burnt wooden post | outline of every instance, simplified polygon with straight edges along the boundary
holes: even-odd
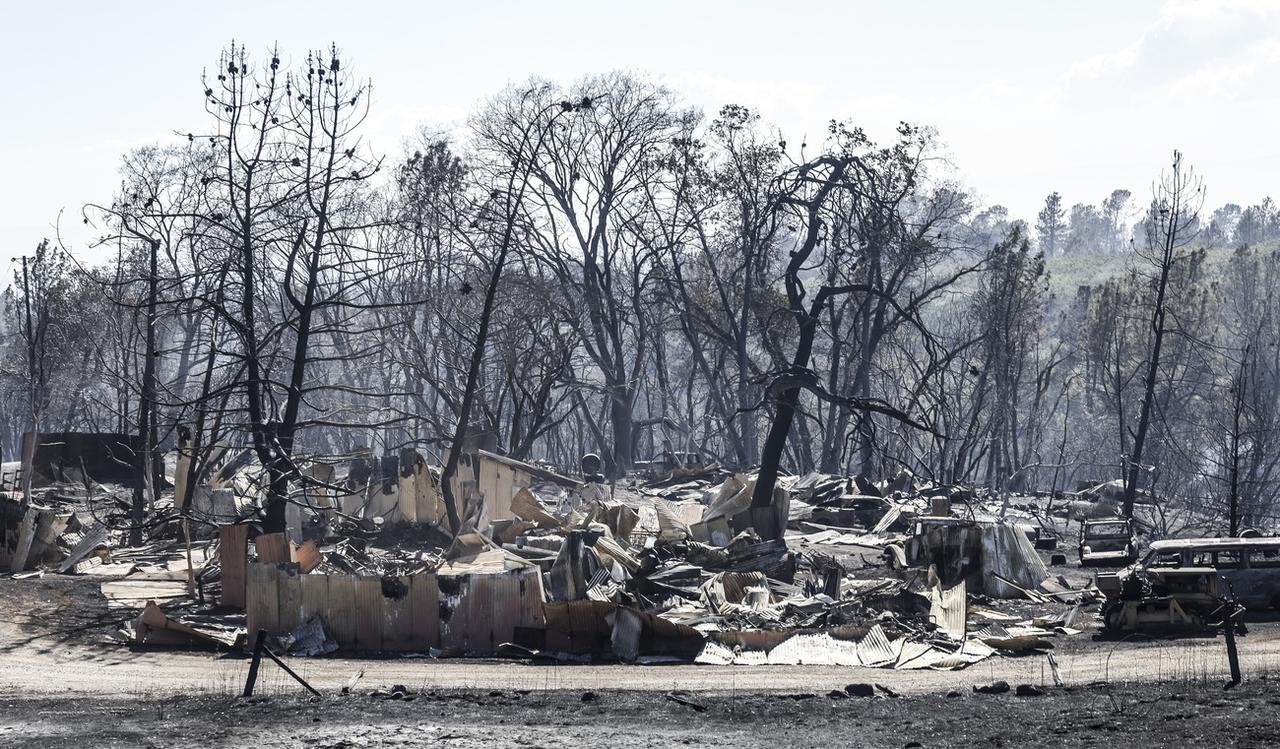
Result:
[[[314,688],[271,651],[265,644],[267,633],[266,629],[259,629],[245,686],[243,696],[248,698],[252,695],[261,661],[264,654],[268,657],[290,676],[316,697],[322,697],[321,693]]]
[[[1224,622],[1224,630],[1228,661],[1231,675],[1231,680],[1225,688],[1229,689],[1238,685],[1242,682],[1242,678],[1235,635],[1237,624],[1237,619],[1241,613],[1233,595],[1228,604],[1228,614]]]
[[[316,697],[320,697],[322,695],[278,657],[268,648],[263,648],[263,652],[274,662],[290,676]]]
[[[257,636],[243,694],[244,698],[252,696],[263,651],[267,634],[266,629],[258,629]]]

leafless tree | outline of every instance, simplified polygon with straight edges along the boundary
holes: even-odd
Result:
[[[1137,254],[1147,264],[1152,273],[1151,281],[1154,291],[1150,308],[1150,324],[1140,409],[1133,434],[1132,452],[1126,457],[1125,484],[1123,511],[1126,517],[1132,517],[1148,432],[1150,428],[1161,376],[1161,356],[1169,329],[1169,285],[1181,252],[1194,237],[1194,229],[1203,200],[1203,186],[1190,169],[1184,166],[1181,153],[1175,151],[1170,173],[1161,178],[1149,212],[1146,249]]]

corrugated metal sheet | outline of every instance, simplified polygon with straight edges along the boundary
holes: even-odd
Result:
[[[653,505],[659,524],[659,534],[661,539],[675,541],[686,539],[690,536],[690,529],[677,514],[671,503],[664,499],[653,498]]]
[[[984,578],[988,594],[1001,598],[1022,598],[1022,593],[993,576],[998,575],[1022,587],[1033,590],[1048,577],[1047,568],[1027,536],[1017,526],[1010,523],[1001,522],[983,526],[982,535]]]
[[[818,634],[798,634],[789,638],[768,653],[768,663],[772,665],[816,665],[857,666],[862,665],[855,642],[836,640],[826,633]]]
[[[694,659],[694,664],[705,665],[729,665],[734,663],[735,655],[733,651],[727,647],[719,643],[711,641],[707,641],[704,645],[702,652]]]
[[[355,579],[353,616],[355,620],[355,648],[359,650],[373,652],[382,650],[384,620],[382,603],[383,599],[381,578],[362,576]]]
[[[544,603],[546,635],[545,649],[551,652],[575,654],[581,655],[607,652],[610,647],[611,628],[606,619],[614,604],[586,600],[560,603]]]
[[[943,653],[926,642],[913,642],[903,640],[900,645],[900,651],[898,659],[892,666],[896,669],[914,669],[927,668],[939,658]]]
[[[613,654],[624,661],[635,661],[642,657],[675,657],[681,660],[691,660],[703,649],[704,638],[701,633],[689,626],[664,619],[655,615],[616,605],[608,618],[612,626],[611,643]]]
[[[765,651],[759,650],[745,650],[735,654],[733,662],[733,665],[743,665],[748,666],[765,665],[769,665],[768,655]]]
[[[891,665],[897,662],[901,648],[900,644],[896,646],[888,640],[882,628],[878,624],[873,626],[863,638],[858,642],[857,653],[863,666],[879,667]]]
[[[263,628],[274,634],[286,634],[313,617],[322,619],[333,638],[342,649],[372,651],[426,651],[439,645],[439,614],[442,602],[434,573],[425,573],[388,580],[370,576],[299,574],[294,564],[254,564],[248,566],[252,581],[250,598],[247,602],[248,617],[254,628]],[[465,629],[460,623],[468,619],[464,588],[457,588],[443,599],[450,614],[457,614],[457,619],[451,619],[453,644],[461,649],[466,646]]]
[[[902,513],[902,507],[896,504],[891,506],[885,514],[871,531],[871,535],[879,535],[885,533],[891,525],[899,519]]]
[[[535,567],[525,567],[494,574],[483,573],[468,575],[467,592],[462,603],[467,612],[466,652],[479,655],[494,654],[502,644],[514,641],[515,627],[534,627],[542,625],[541,609],[543,594],[539,572]]]
[[[928,590],[927,594],[931,602],[930,617],[934,624],[955,641],[961,641],[965,638],[967,604],[965,583],[963,579],[956,585],[944,591],[936,581]]]

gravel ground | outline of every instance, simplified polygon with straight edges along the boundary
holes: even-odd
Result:
[[[14,748],[113,747],[567,747],[776,746],[953,747],[1170,746],[1263,747],[1280,743],[1280,723],[1275,718],[1280,684],[1258,680],[1226,693],[1216,684],[1098,686],[1048,690],[1040,696],[992,695],[961,692],[898,698],[831,696],[823,692],[690,694],[678,703],[660,691],[420,691],[372,696],[363,693],[322,698],[186,696],[148,699],[78,698],[11,699],[0,703],[0,745]]]
[[[243,654],[134,649],[108,639],[125,617],[107,609],[94,579],[51,575],[29,580],[0,579],[0,747],[271,746],[582,746],[589,742],[613,747],[690,745],[871,746],[1039,746],[1134,745],[1280,746],[1275,706],[1280,704],[1280,657],[1280,623],[1256,620],[1239,643],[1247,682],[1231,692],[1221,689],[1227,669],[1222,639],[1207,637],[1105,641],[1086,635],[1058,639],[1055,655],[1064,687],[1055,687],[1047,657],[993,658],[957,673],[832,667],[546,666],[499,660],[367,659],[345,658],[291,659],[289,663],[326,696],[311,699],[274,664],[264,663],[255,698],[238,699],[249,664]],[[1042,688],[1043,696],[978,695],[971,688],[998,680]],[[850,683],[880,684],[901,698],[832,698]],[[686,690],[701,710],[668,699],[670,690]],[[343,683],[363,672],[351,694],[340,694]],[[399,700],[389,696],[394,685],[404,686]]]

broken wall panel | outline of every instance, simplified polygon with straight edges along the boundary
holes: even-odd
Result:
[[[413,468],[414,474],[414,491],[416,507],[416,514],[418,522],[429,523],[438,523],[445,514],[437,481],[426,462],[421,456],[417,455]]]
[[[58,572],[65,573],[75,568],[77,564],[97,549],[106,545],[109,537],[108,527],[102,523],[98,522],[82,532],[80,538],[64,560],[58,565]]]
[[[409,577],[409,607],[412,612],[412,618],[414,629],[414,639],[412,649],[425,651],[440,646],[440,595],[436,574],[420,573]]]
[[[549,652],[579,655],[603,655],[612,653],[611,637],[612,629],[607,617],[614,611],[616,604],[586,600],[558,603],[548,602],[543,605],[545,628],[544,648]]]
[[[251,563],[246,568],[246,628],[249,633],[249,641],[254,642],[258,631],[265,630],[270,634],[282,634],[292,629],[280,626],[278,584],[275,565],[259,563]]]
[[[441,648],[451,654],[492,655],[503,644],[515,641],[516,629],[545,627],[542,603],[545,598],[539,570],[534,566],[496,572],[478,572],[462,574],[440,574],[438,578],[441,606],[440,626]]]
[[[411,581],[409,576],[385,577],[382,581],[382,602],[383,624],[382,631],[383,649],[396,652],[407,652],[417,649],[415,640],[416,628],[410,590]]]
[[[907,540],[905,548],[905,560],[911,566],[936,566],[937,575],[943,586],[950,587],[963,580],[971,590],[980,591],[984,589],[983,557],[983,529],[978,523],[947,518],[920,524],[915,535]]]
[[[71,518],[71,514],[57,509],[32,504],[25,506],[16,501],[0,497],[0,568],[16,573],[35,568],[42,564],[57,562],[64,556],[57,544],[58,540]]]
[[[71,519],[71,513],[50,509],[38,511],[34,530],[32,544],[27,557],[27,567],[32,568],[38,565],[57,561],[64,556],[56,543],[66,529]]]
[[[930,620],[942,631],[955,640],[959,641],[964,639],[966,631],[967,607],[966,587],[963,579],[951,588],[943,588],[937,578],[935,570],[931,568],[929,572],[930,583],[926,593],[930,603]]]
[[[293,548],[291,552],[292,561],[296,562],[299,566],[300,573],[308,573],[320,566],[323,560],[318,546],[314,540],[309,540],[298,546]]]
[[[29,507],[27,512],[23,515],[17,526],[16,531],[13,535],[13,543],[9,565],[9,571],[16,573],[21,572],[25,570],[35,536],[35,529],[38,513]]]
[[[274,571],[277,596],[277,627],[282,630],[287,628],[290,632],[306,620],[302,616],[302,593],[299,569],[297,564],[290,563],[275,565]]]
[[[256,536],[255,545],[259,562],[266,563],[286,563],[292,561],[289,542],[285,533],[267,533]]]
[[[470,628],[469,607],[462,605],[469,592],[469,580],[467,576],[459,575],[438,577],[440,609],[440,639],[442,651],[446,654],[461,654],[467,652],[468,642],[468,635]]]
[[[442,602],[434,573],[397,577],[309,574],[300,573],[296,564],[250,563],[247,569],[247,621],[251,633],[263,628],[273,635],[286,635],[316,615],[322,619],[339,648],[350,651],[426,652],[439,646],[439,614]],[[497,598],[512,596],[519,579],[475,587],[491,596],[487,601],[461,599],[458,604],[465,610],[461,620],[482,622],[481,633],[465,632],[464,642],[475,642],[478,652],[495,653],[497,645],[485,645],[497,639],[498,645],[511,640],[509,630],[517,626],[541,626],[542,619],[524,614],[528,602],[508,601],[495,623],[487,620]]]
[[[400,461],[398,480],[398,511],[403,520],[414,523],[419,522],[418,509],[416,479],[413,456],[402,453]],[[407,451],[415,455],[416,451]]]
[[[983,561],[986,587],[985,592],[999,598],[1016,598],[1024,595],[1022,589],[1034,590],[1048,575],[1048,570],[1026,534],[1013,523],[1000,522],[984,525],[982,539]]]
[[[329,604],[330,596],[329,580],[331,576],[316,574],[301,574],[300,579],[301,593],[302,597],[300,619],[305,622],[313,617],[319,617],[327,623],[330,622]],[[332,624],[329,625],[332,632]]]
[[[376,577],[361,576],[354,578],[354,589],[355,649],[363,651],[378,651],[383,649],[383,630],[385,625],[381,579]]]
[[[356,577],[351,575],[337,574],[329,576],[329,600],[326,609],[325,621],[329,625],[332,635],[339,645],[348,649],[356,649],[356,620],[355,615]]]
[[[608,617],[612,628],[610,643],[615,656],[625,661],[633,662],[644,656],[673,658],[679,660],[692,661],[704,647],[703,635],[690,626],[666,620],[654,615],[618,605]]]
[[[243,609],[246,603],[246,579],[248,524],[234,524],[219,527],[219,553],[221,561],[221,603],[225,606]]]

